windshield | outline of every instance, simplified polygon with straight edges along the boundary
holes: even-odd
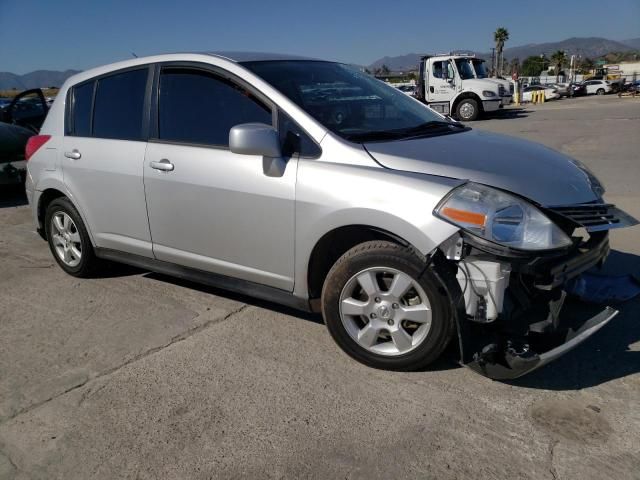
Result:
[[[462,80],[468,80],[474,78],[474,73],[472,68],[468,60],[469,59],[460,58],[455,60],[459,75]]]
[[[331,131],[345,138],[356,141],[375,134],[405,131],[410,131],[426,124],[448,123],[430,109],[396,89],[350,66],[333,62],[313,61],[258,61],[241,63],[247,68],[276,88]]]
[[[481,60],[473,60],[472,62],[477,78],[488,78],[488,74],[486,69],[485,66],[485,62]]]

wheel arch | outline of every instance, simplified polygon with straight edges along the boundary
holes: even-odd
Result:
[[[386,240],[412,248],[419,254],[419,250],[404,238],[389,231],[375,226],[362,224],[354,224],[340,226],[327,232],[317,241],[312,250],[308,261],[307,276],[307,285],[309,298],[312,302],[320,297],[324,281],[330,269],[343,254],[353,247],[364,242],[374,240]]]
[[[51,202],[58,198],[65,197],[63,198],[68,198],[63,192],[55,188],[48,188],[40,193],[36,209],[37,221],[37,230],[41,237],[46,240],[46,229],[44,223],[46,211]]]
[[[95,245],[91,229],[82,209],[78,205],[73,196],[64,185],[50,184],[45,186],[39,193],[35,210],[35,218],[39,235],[46,240],[46,229],[44,223],[47,209],[51,202],[58,198],[66,198],[75,207],[83,222],[92,244]]]
[[[481,99],[475,92],[469,91],[463,91],[455,98],[452,104],[452,109],[451,114],[454,115],[460,102],[465,99],[472,99],[476,101],[478,105],[479,111],[480,114],[484,113],[483,105]]]

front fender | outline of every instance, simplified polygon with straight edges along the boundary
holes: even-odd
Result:
[[[324,235],[337,228],[354,225],[368,226],[386,231],[406,241],[423,254],[427,254],[456,232],[458,228],[435,217],[432,212],[440,200],[453,188],[464,182],[459,180],[397,171],[384,168],[329,163],[316,160],[301,160],[299,164],[296,197],[296,227],[295,294],[303,297],[307,295],[307,270],[311,254],[316,244]]]

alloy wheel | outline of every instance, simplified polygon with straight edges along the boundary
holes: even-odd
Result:
[[[57,211],[51,218],[51,232],[54,249],[59,259],[66,265],[70,267],[75,267],[79,265],[82,258],[82,241],[77,226],[69,215],[62,211]]]
[[[417,348],[427,337],[431,328],[432,314],[430,302],[422,287],[411,277],[405,273],[395,269],[384,267],[374,267],[363,270],[351,277],[342,290],[340,297],[340,318],[350,337],[366,350],[380,355],[391,356],[403,355]]]

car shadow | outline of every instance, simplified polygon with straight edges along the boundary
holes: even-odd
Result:
[[[0,188],[0,208],[8,208],[22,206],[27,205],[28,203],[26,195],[24,188],[24,185],[2,185]]]
[[[266,309],[316,324],[320,325],[324,325],[324,321],[320,313],[315,313],[307,312],[268,301],[259,299],[231,291],[209,286],[170,276],[153,272],[148,272],[143,276],[156,280],[187,288],[194,289],[201,292],[233,300],[257,307]],[[462,367],[459,362],[459,349],[457,336],[454,336],[442,355],[433,363],[424,368],[418,370],[413,373],[425,373],[432,371],[454,370]]]
[[[640,352],[630,350],[629,346],[640,340],[640,296],[622,304],[612,306],[621,312],[608,325],[586,342],[552,363],[519,379],[503,382],[515,386],[551,390],[576,390],[598,385],[640,372]],[[307,312],[226,290],[152,272],[146,272],[145,277],[241,302],[287,315],[317,324],[324,324],[321,315]],[[635,273],[640,271],[640,256],[616,251],[612,251],[603,271],[613,274]],[[445,351],[437,361],[415,373],[434,371],[454,370],[460,368],[457,336],[454,337]],[[580,318],[589,318],[603,309],[604,305],[596,305],[576,300],[566,302],[565,314]],[[125,270],[135,274],[143,271],[124,266]],[[113,266],[117,270],[120,266]]]
[[[507,383],[517,386],[550,390],[577,390],[599,385],[613,380],[626,377],[640,372],[640,351],[633,351],[630,346],[640,341],[640,296],[626,302],[610,305],[620,312],[610,323],[583,344],[552,363],[521,378]],[[640,270],[640,256],[616,251],[612,251],[604,267],[603,272],[617,275],[626,274],[638,274]],[[603,309],[605,305],[595,305],[584,302],[572,302],[564,308],[571,308],[571,314],[581,315],[586,318]]]
[[[322,317],[320,314],[306,312],[282,305],[231,291],[194,282],[154,272],[149,272],[144,275],[145,277],[182,287],[196,290],[205,293],[251,305],[270,310],[317,324],[324,324]]]
[[[497,120],[508,120],[512,119],[525,118],[529,116],[529,113],[526,108],[518,107],[512,107],[510,108],[502,109],[492,112],[485,113],[486,119]]]
[[[193,282],[179,278],[153,272],[148,272],[144,276],[152,279],[195,290],[217,296],[222,297],[269,310],[293,317],[319,325],[324,325],[324,321],[320,313],[312,313],[299,310],[279,304],[230,291]],[[435,362],[424,368],[418,370],[414,373],[457,369],[462,368],[459,362],[459,354],[457,337],[454,337],[444,352]]]

